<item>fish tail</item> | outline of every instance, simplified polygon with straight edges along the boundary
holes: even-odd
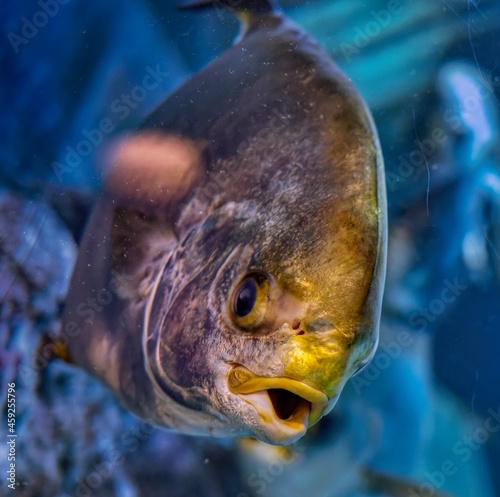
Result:
[[[279,7],[276,0],[188,0],[188,1],[179,5],[180,8],[185,9],[198,9],[210,7],[214,7],[218,11],[221,9],[234,13],[236,16],[245,21],[257,15],[267,14],[278,11]]]

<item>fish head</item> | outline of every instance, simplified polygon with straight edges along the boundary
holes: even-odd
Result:
[[[374,165],[380,159],[375,146],[344,137],[342,146],[334,147],[319,134],[304,133],[304,126],[300,124],[296,133],[289,128],[249,142],[237,155],[218,164],[212,169],[218,171],[194,197],[203,198],[203,190],[212,187],[212,202],[201,211],[194,203],[186,208],[177,228],[187,234],[161,274],[145,328],[145,351],[151,375],[162,391],[192,412],[204,413],[208,432],[221,433],[217,427],[225,426],[225,434],[250,435],[271,444],[287,444],[296,441],[314,424],[332,409],[348,379],[371,359],[377,345],[385,255],[384,222]],[[360,166],[371,181],[353,181],[353,175]],[[207,213],[194,223],[197,211]],[[238,184],[242,193],[239,197],[234,190]],[[282,167],[284,161],[293,161],[288,167]],[[351,151],[346,160],[345,146]]]

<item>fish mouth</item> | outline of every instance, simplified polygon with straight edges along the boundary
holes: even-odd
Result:
[[[305,434],[308,428],[317,422],[322,416],[328,404],[329,400],[326,394],[298,380],[285,377],[264,377],[256,375],[241,365],[234,365],[228,375],[228,384],[229,390],[254,407],[260,417],[265,434],[270,443],[279,444],[293,443]]]

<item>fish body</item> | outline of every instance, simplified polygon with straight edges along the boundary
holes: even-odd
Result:
[[[333,408],[347,379],[371,359],[377,344],[386,255],[386,202],[381,152],[372,118],[354,87],[313,40],[282,15],[272,4],[264,0],[245,2],[238,13],[245,21],[245,30],[239,41],[166,99],[116,150],[104,189],[89,222],[72,279],[60,337],[73,361],[103,380],[130,410],[156,424],[187,433],[218,436],[249,435],[272,444],[290,444]]]

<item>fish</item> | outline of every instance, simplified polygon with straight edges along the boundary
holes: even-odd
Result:
[[[275,1],[263,0],[215,3],[240,18],[242,31],[234,44],[171,94],[138,127],[109,147],[104,184],[85,230],[70,284],[57,342],[58,355],[103,381],[129,411],[156,425],[187,434],[218,437],[249,436],[269,444],[285,446],[296,441],[333,408],[347,380],[370,361],[377,347],[386,260],[387,211],[382,153],[373,119],[359,92],[317,43],[285,16]],[[193,10],[213,7],[213,2],[203,0],[182,5]]]

